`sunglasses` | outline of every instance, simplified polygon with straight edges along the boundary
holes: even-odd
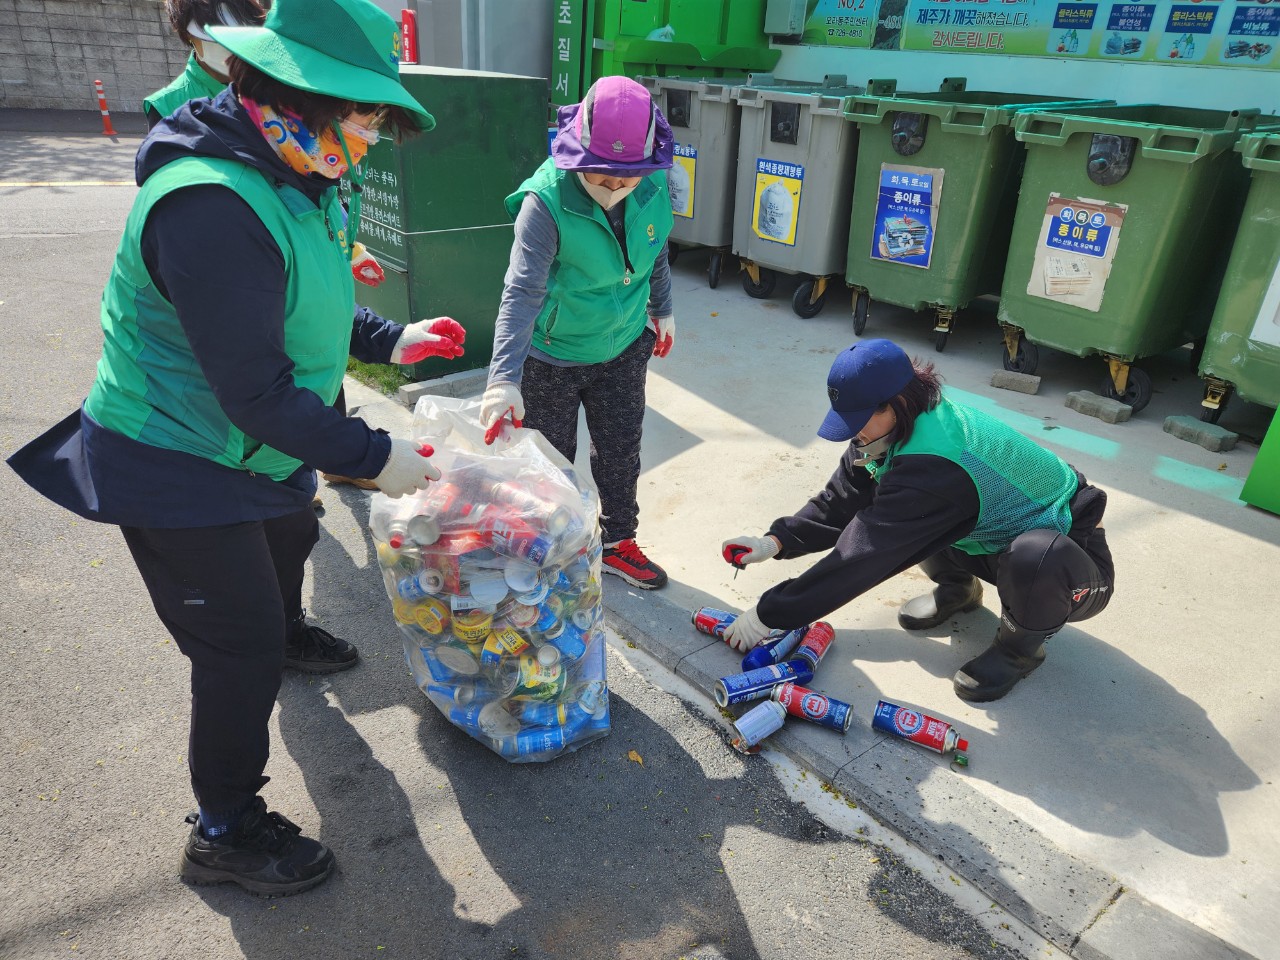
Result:
[[[387,120],[389,112],[387,106],[380,106],[372,112],[372,117],[366,124],[360,124],[349,118],[340,122],[340,126],[344,132],[364,140],[371,145],[376,144],[380,138],[380,129]]]

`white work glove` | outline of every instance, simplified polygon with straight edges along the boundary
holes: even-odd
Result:
[[[353,248],[352,261],[352,269],[353,275],[356,280],[369,286],[376,287],[385,280],[385,273],[378,262],[362,243],[357,242]]]
[[[448,316],[423,320],[405,326],[392,352],[391,362],[398,364],[413,364],[428,357],[437,356],[452,359],[463,355],[466,332],[462,325]]]
[[[490,446],[500,431],[503,418],[510,414],[513,426],[521,427],[525,414],[524,402],[518,386],[507,382],[500,382],[490,385],[483,395],[481,402],[480,420],[485,432],[485,443]]]
[[[781,549],[780,540],[770,535],[763,537],[744,536],[724,541],[722,545],[722,555],[726,561],[740,570],[747,564],[759,562],[770,559],[777,555]]]
[[[441,477],[440,471],[426,459],[435,453],[429,444],[392,438],[390,455],[383,469],[374,479],[380,490],[389,497],[394,499],[427,487],[430,482]]]
[[[724,637],[725,642],[734,649],[744,653],[754,648],[769,636],[774,631],[760,620],[754,605],[750,610],[742,614],[725,630]]]
[[[669,315],[664,317],[656,317],[650,316],[648,320],[649,328],[655,332],[657,338],[652,355],[663,358],[668,355],[674,343],[675,329],[675,322],[674,317]]]

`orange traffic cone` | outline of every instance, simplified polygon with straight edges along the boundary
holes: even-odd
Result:
[[[118,136],[117,132],[113,129],[107,104],[103,88],[103,84],[101,80],[95,80],[94,84],[103,121],[103,136],[114,137]]]

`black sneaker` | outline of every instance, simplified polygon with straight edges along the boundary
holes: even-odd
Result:
[[[227,882],[236,883],[252,894],[264,897],[287,896],[305,891],[322,883],[333,871],[335,859],[331,850],[317,841],[301,836],[301,829],[279,813],[266,811],[265,802],[258,796],[233,829],[214,840],[204,838],[195,814],[185,818],[193,827],[180,859],[180,876],[184,881],[197,885],[212,885]]]
[[[634,539],[627,539],[610,546],[605,546],[602,555],[602,572],[618,576],[631,585],[643,589],[659,589],[669,581],[666,572],[659,566],[647,558]]]
[[[284,665],[305,673],[324,674],[345,670],[355,666],[359,660],[358,650],[346,641],[335,637],[326,630],[306,622],[304,613],[292,622],[285,648]]]

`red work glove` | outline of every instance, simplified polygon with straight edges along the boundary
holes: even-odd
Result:
[[[650,316],[649,321],[649,326],[655,333],[657,338],[652,355],[663,358],[668,355],[674,343],[675,323],[673,316],[655,317]]]
[[[452,359],[464,355],[465,330],[457,321],[447,317],[422,320],[405,326],[392,352],[391,361],[398,364],[412,364],[429,357],[437,356]]]
[[[375,288],[385,280],[385,273],[374,257],[370,254],[362,243],[357,242],[354,248],[352,262],[352,270],[355,280]]]

